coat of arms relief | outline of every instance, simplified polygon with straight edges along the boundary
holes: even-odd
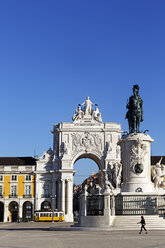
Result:
[[[82,151],[80,150],[89,151],[96,150],[101,151],[102,149],[102,142],[103,144],[102,136],[100,134],[94,133],[90,133],[87,131],[82,134],[80,133],[73,133],[72,136],[72,150],[75,151]]]

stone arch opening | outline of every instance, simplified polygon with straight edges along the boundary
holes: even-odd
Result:
[[[87,153],[82,152],[84,153],[78,153],[74,158],[72,161],[72,167],[74,167],[74,165],[78,160],[86,158],[89,159],[93,160],[97,165],[99,170],[101,170],[103,167],[102,163],[101,158],[99,155],[92,152],[91,153],[87,152],[89,153],[85,152]]]
[[[51,206],[50,202],[46,201],[43,201],[41,204],[41,210],[44,211],[51,211]]]
[[[12,222],[18,222],[19,215],[17,214],[19,214],[19,210],[18,203],[14,201],[12,201],[11,203],[10,201],[9,208],[9,220]]]
[[[80,196],[85,186],[89,187],[92,190],[90,191],[94,190],[93,184],[97,181],[94,179],[98,178],[98,173],[100,169],[100,161],[93,156],[87,156],[86,154],[78,157],[74,163],[74,169],[75,173],[73,179],[73,209],[74,219],[75,221],[79,219],[78,218],[80,210]],[[92,158],[94,157],[95,159]],[[93,190],[92,188],[93,186]]]
[[[2,202],[0,202],[0,222],[3,222],[4,218],[4,203]]]
[[[73,179],[74,185],[82,184],[86,179],[94,174],[98,173],[100,169],[96,160],[92,159],[91,157],[81,156],[75,161],[73,167],[75,172],[74,173],[74,181]]]
[[[32,214],[32,203],[30,201],[26,201],[25,203],[24,201],[23,208],[23,221],[31,221],[33,217]]]

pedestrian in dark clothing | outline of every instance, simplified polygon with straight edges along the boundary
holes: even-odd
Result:
[[[141,224],[141,230],[139,232],[140,235],[142,233],[142,229],[144,229],[147,235],[147,229],[146,231],[145,224],[146,226],[145,220],[143,216],[141,216],[141,221],[136,224]]]

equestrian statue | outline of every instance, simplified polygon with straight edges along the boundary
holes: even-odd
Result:
[[[142,106],[143,104],[143,100],[140,98],[139,93],[139,84],[138,86],[137,84],[133,86],[133,95],[131,96],[130,97],[128,102],[126,106],[126,107],[128,110],[125,118],[128,119],[129,131],[129,133],[139,133],[140,131],[140,122],[144,121],[143,120],[143,110]]]

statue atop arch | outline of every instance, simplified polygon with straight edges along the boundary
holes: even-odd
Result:
[[[133,95],[129,98],[129,102],[127,103],[126,107],[128,110],[125,118],[128,119],[129,131],[129,133],[139,133],[140,131],[140,122],[144,121],[143,120],[143,111],[142,104],[143,106],[143,101],[139,95],[139,84],[138,86],[137,84],[133,86]]]
[[[98,106],[95,104],[93,104],[89,98],[89,96],[87,96],[86,100],[81,104],[79,104],[79,106],[83,106],[84,104],[84,106],[83,110],[85,115],[92,115],[93,109],[92,108],[92,104],[94,106]]]
[[[88,95],[86,99],[82,104],[77,105],[79,106],[78,107],[75,111],[75,113],[73,117],[72,118],[73,122],[86,120],[90,120],[90,121],[94,120],[98,122],[102,123],[101,113],[99,111],[98,107],[95,107],[98,105],[93,103],[92,102],[89,97]],[[91,107],[94,106],[95,108],[95,109]]]

